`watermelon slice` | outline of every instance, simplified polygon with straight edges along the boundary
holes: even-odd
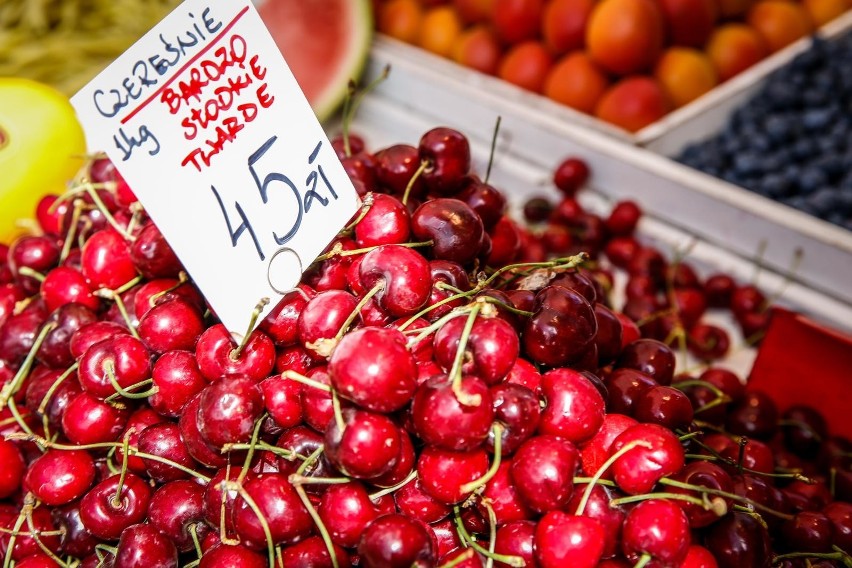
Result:
[[[369,51],[373,27],[371,0],[254,0],[255,5],[320,121],[328,118],[346,97],[350,79],[358,79],[364,68]]]

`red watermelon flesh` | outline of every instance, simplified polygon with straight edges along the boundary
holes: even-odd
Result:
[[[370,0],[255,0],[255,5],[315,112],[321,120],[327,118],[337,107],[345,97],[350,79],[357,79],[363,69],[367,57],[372,36],[372,8]]]

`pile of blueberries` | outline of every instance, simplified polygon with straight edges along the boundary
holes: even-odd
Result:
[[[814,37],[812,47],[772,74],[758,94],[734,113],[722,131],[714,137],[687,147],[677,159],[685,164],[845,228],[852,230],[852,32],[837,40],[829,41]]]

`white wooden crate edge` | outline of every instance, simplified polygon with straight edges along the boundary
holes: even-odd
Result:
[[[845,303],[852,303],[852,286],[844,285],[852,280],[852,234],[844,230],[676,163],[652,152],[626,144],[604,134],[555,120],[519,100],[504,99],[501,94],[478,86],[463,84],[445,74],[441,68],[427,67],[400,54],[396,48],[380,42],[373,51],[369,73],[374,75],[387,64],[392,66],[391,76],[376,92],[374,98],[381,98],[409,113],[429,118],[433,125],[452,122],[471,135],[488,138],[491,134],[495,118],[499,115],[515,126],[502,130],[501,147],[542,172],[549,171],[567,154],[578,154],[588,160],[594,171],[594,184],[603,193],[614,199],[634,198],[668,224],[685,230],[745,258],[753,257],[764,244],[763,261],[775,271],[783,272],[791,266],[794,250],[802,250],[803,258],[795,276],[797,280]]]

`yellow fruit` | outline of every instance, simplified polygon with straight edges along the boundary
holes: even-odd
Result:
[[[70,180],[81,166],[86,147],[83,131],[66,96],[46,85],[26,79],[12,78],[0,78],[0,242],[9,242],[21,231],[15,222],[33,217],[36,205],[42,196],[49,193],[64,193],[66,182]]]

